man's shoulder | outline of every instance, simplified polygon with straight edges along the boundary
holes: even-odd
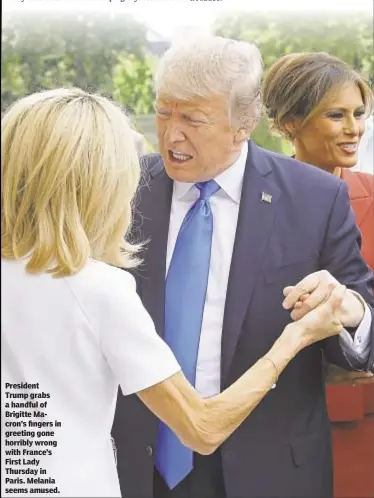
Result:
[[[305,176],[305,175],[319,179],[328,181],[336,184],[339,183],[339,179],[335,176],[315,166],[298,160],[293,157],[263,149],[261,150],[269,160],[274,168],[281,168],[287,174],[294,175],[299,177]]]
[[[322,170],[314,166],[300,161],[288,156],[261,148],[261,153],[268,164],[278,183],[294,187],[301,191],[319,188],[323,191],[338,190],[343,183],[341,179],[330,173]]]
[[[159,153],[154,153],[150,154],[144,155],[140,158],[140,162],[143,174],[146,174],[147,176],[154,177],[164,171],[164,166],[162,158]]]

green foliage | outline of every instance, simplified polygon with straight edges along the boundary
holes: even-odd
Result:
[[[364,13],[339,14],[335,12],[311,13],[256,13],[241,12],[222,17],[217,20],[214,28],[215,34],[225,37],[253,42],[259,47],[265,66],[265,71],[281,56],[289,53],[311,51],[323,51],[342,59],[372,82],[374,78],[373,26],[371,16]],[[258,126],[253,136],[254,140],[260,145],[271,150],[291,155],[292,149],[288,141],[270,135],[265,117]]]
[[[144,64],[144,50],[147,45],[146,28],[128,16],[92,13],[44,12],[42,18],[39,14],[13,15],[5,19],[2,35],[2,111],[12,101],[23,95],[39,90],[63,86],[74,86],[111,95],[113,91],[113,68],[118,66],[120,57],[129,54]]]
[[[54,12],[22,15],[3,15],[2,45],[1,106],[2,111],[16,99],[37,90],[66,86],[76,86],[104,94],[115,99],[134,114],[139,127],[156,150],[157,140],[152,113],[153,104],[152,77],[156,61],[150,57],[146,28],[127,15],[121,14]],[[371,15],[349,13],[348,17],[339,13],[307,14],[262,13],[244,12],[226,16],[218,20],[215,26],[216,34],[232,38],[253,41],[259,46],[267,69],[282,54],[303,51],[326,51],[341,58],[373,81],[374,76],[373,29]],[[267,120],[263,118],[254,133],[252,139],[263,147],[290,155],[291,149],[287,142],[269,134]]]
[[[277,136],[273,136],[269,131],[269,124],[266,116],[263,116],[261,120],[252,134],[252,138],[254,142],[264,148],[269,150],[287,155],[293,154],[292,147],[288,141],[282,138]]]
[[[113,71],[113,97],[118,102],[129,109],[131,113],[138,115],[143,115],[148,114],[152,111],[154,98],[153,93],[153,77],[150,60],[144,59],[138,59],[132,54],[124,56],[120,56],[116,65]]]
[[[221,17],[215,24],[215,34],[227,37],[254,42],[259,48],[264,59],[265,67],[269,67],[282,55],[294,52],[317,51],[324,51],[341,58],[354,68],[362,73],[373,81],[374,75],[373,28],[372,17],[366,13],[357,13],[341,14],[334,12],[312,13],[308,12],[302,13],[244,13],[235,13],[229,16]]]

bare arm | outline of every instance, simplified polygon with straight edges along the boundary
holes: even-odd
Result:
[[[277,380],[277,373],[272,363],[265,359],[261,359],[240,378],[240,379],[219,395],[206,399],[201,398],[182,373],[178,373],[166,380],[137,394],[141,399],[153,413],[154,413],[174,431],[185,445],[202,454],[212,453],[245,419],[265,396]],[[281,337],[274,345],[267,356],[275,362],[279,373],[283,370],[296,353],[295,346],[286,343],[285,339]]]
[[[342,326],[337,316],[345,290],[345,286],[338,286],[326,302],[295,323],[288,325],[268,353],[233,384],[219,395],[203,400],[186,379],[183,374],[179,373],[156,385],[137,393],[146,406],[174,431],[185,445],[202,454],[210,454],[230,436],[255,408],[275,383],[278,376],[297,353],[306,346],[330,336],[338,334],[342,330]]]

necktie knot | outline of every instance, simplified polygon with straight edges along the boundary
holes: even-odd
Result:
[[[194,185],[199,189],[200,193],[199,201],[200,200],[209,200],[211,196],[217,192],[220,188],[220,187],[216,182],[215,180],[208,180],[210,181],[197,183]]]

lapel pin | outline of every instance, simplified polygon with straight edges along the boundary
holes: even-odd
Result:
[[[265,202],[270,203],[272,202],[272,195],[268,193],[264,192],[262,192],[261,201],[261,202]]]

